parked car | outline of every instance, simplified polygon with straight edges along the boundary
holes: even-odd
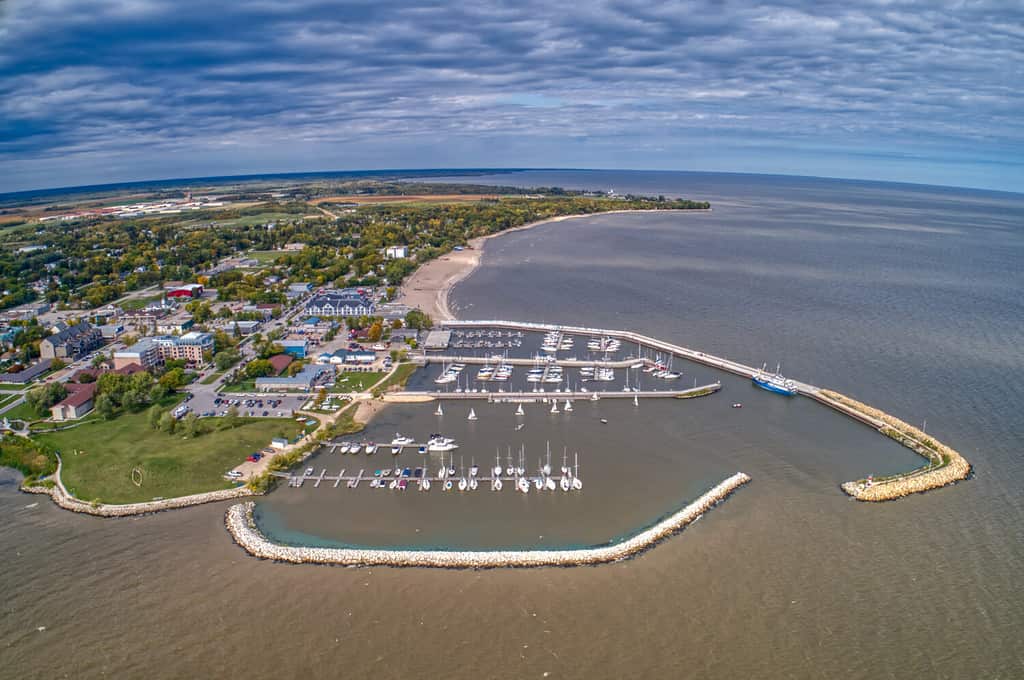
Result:
[[[233,479],[237,479],[242,477],[243,476],[241,472],[235,471],[233,470],[226,473],[226,476]]]

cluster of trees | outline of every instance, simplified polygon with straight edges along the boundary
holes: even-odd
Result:
[[[412,329],[421,330],[429,329],[433,327],[433,321],[429,315],[419,310],[412,310],[405,316],[405,326]]]
[[[63,383],[53,383],[35,388],[26,393],[25,398],[27,405],[40,417],[46,417],[50,415],[50,408],[62,400],[67,396],[67,390]]]
[[[168,395],[173,390],[164,382],[155,380],[149,372],[142,371],[129,376],[116,373],[105,373],[98,378],[94,407],[97,413],[105,418],[111,418],[123,410],[133,410],[145,405],[158,402]],[[164,374],[163,378],[180,369],[173,368]]]

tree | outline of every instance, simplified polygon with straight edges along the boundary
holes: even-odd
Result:
[[[267,359],[255,359],[247,364],[245,368],[245,374],[247,378],[255,378],[270,375],[273,371],[273,367]]]
[[[417,310],[412,310],[406,315],[405,320],[406,326],[418,330],[425,330],[433,327],[433,321],[430,316],[420,310],[416,309]]]
[[[101,353],[97,353],[95,357],[91,360],[91,366],[94,368],[99,368],[105,364],[107,360],[106,354]]]
[[[67,366],[67,362],[60,358],[56,358],[52,360],[50,367],[52,371],[59,371]]]
[[[149,426],[153,429],[159,429],[162,412],[158,406],[154,406],[149,409],[147,418]]]
[[[35,412],[38,416],[43,417],[50,415],[49,411],[52,406],[62,400],[67,396],[67,388],[61,383],[52,383],[47,385],[35,388],[29,391],[25,397],[26,402]]]
[[[98,415],[105,419],[110,420],[115,416],[117,407],[113,399],[109,395],[101,394],[95,398],[94,407]]]
[[[158,382],[149,390],[149,401],[152,403],[157,403],[167,396],[171,392],[168,388]]]
[[[381,339],[383,332],[382,324],[379,321],[372,324],[367,331],[367,339],[372,342],[376,342]]]
[[[198,435],[198,424],[199,418],[194,412],[190,412],[181,420],[181,427],[186,437],[193,438]]]
[[[238,352],[234,350],[225,350],[219,352],[214,355],[213,360],[216,368],[221,371],[226,370],[236,363],[241,358]]]
[[[171,391],[183,386],[188,383],[183,368],[173,368],[160,377],[158,383]]]
[[[239,417],[239,411],[237,407],[233,405],[228,408],[225,418],[225,422],[229,428],[235,427],[238,425]]]
[[[160,430],[161,430],[169,434],[173,434],[177,424],[176,420],[170,412],[165,412],[160,416],[159,423]]]

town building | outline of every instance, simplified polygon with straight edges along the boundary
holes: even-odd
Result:
[[[388,246],[385,250],[385,259],[403,259],[408,257],[409,253],[408,246],[402,245],[397,245],[393,246]]]
[[[67,359],[74,360],[102,345],[102,335],[100,331],[88,323],[82,322],[47,337],[40,342],[40,356],[45,359]]]
[[[284,352],[296,358],[305,358],[307,353],[308,344],[307,340],[281,340],[276,343],[282,346]]]
[[[273,375],[279,375],[293,362],[293,357],[288,354],[279,354],[269,357],[268,361],[273,369]]]
[[[51,407],[51,418],[56,421],[79,419],[93,410],[94,400],[97,384],[93,382],[79,384],[70,382],[65,385],[68,393],[64,399]]]
[[[205,364],[205,353],[213,351],[214,343],[211,333],[190,332],[180,336],[156,336],[141,339],[134,345],[113,355],[115,369],[120,369],[132,363],[137,363],[145,369],[162,364],[169,360],[183,360],[192,365],[200,366]]]
[[[197,298],[202,297],[205,288],[200,284],[183,284],[183,285],[167,290],[165,294],[167,298]]]
[[[271,376],[256,378],[255,383],[256,389],[260,391],[287,391],[298,390],[309,391],[319,379],[329,374],[333,374],[333,368],[321,365],[311,364],[306,366],[294,376],[290,377],[282,376]]]
[[[374,314],[374,304],[364,295],[351,292],[347,291],[328,291],[316,295],[307,302],[305,308],[305,313],[312,316],[325,317],[348,317],[370,315]]]
[[[157,332],[163,334],[174,334],[179,335],[188,331],[194,324],[194,320],[190,314],[176,314],[158,321],[157,320],[156,327]]]

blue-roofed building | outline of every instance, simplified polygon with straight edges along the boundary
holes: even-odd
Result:
[[[291,355],[296,358],[306,358],[308,343],[306,340],[282,340],[277,343],[282,346],[284,352]]]

